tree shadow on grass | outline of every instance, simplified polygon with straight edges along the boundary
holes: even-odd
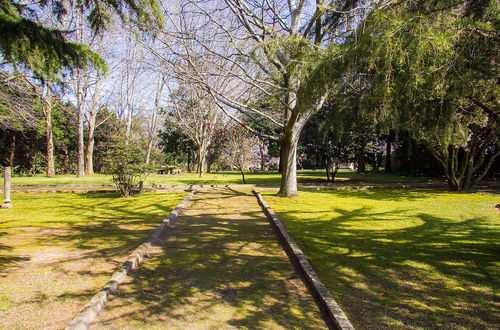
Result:
[[[76,195],[35,194],[25,197],[26,214],[23,216],[23,203],[19,202],[16,217],[7,228],[1,230],[0,260],[1,288],[6,288],[0,294],[8,303],[2,312],[6,320],[4,325],[8,327],[17,325],[7,322],[16,319],[16,315],[22,314],[25,327],[31,327],[36,323],[41,327],[52,327],[49,319],[34,320],[31,311],[40,313],[63,306],[57,322],[69,318],[86,304],[89,298],[108,280],[110,275],[123,263],[130,252],[142,243],[151,232],[160,224],[162,220],[181,200],[184,194],[175,197],[169,194],[164,198],[156,194],[128,199],[113,199],[114,194]],[[65,323],[56,325],[63,328]],[[65,311],[72,313],[66,316]]]
[[[0,244],[0,277],[4,277],[5,275],[3,273],[4,271],[17,262],[29,260],[30,259],[24,256],[20,256],[12,255],[12,251],[15,249],[12,246],[1,243]],[[7,235],[7,233],[5,232],[0,232],[0,237]]]
[[[242,193],[227,192],[203,199],[197,207],[208,211],[198,215],[182,216],[172,230],[164,244],[164,254],[148,261],[132,275],[133,279],[106,308],[99,325],[116,327],[122,324],[146,327],[161,324],[164,328],[202,325],[207,328],[229,326],[258,329],[280,326],[291,329],[323,328],[324,324],[314,303],[277,242],[275,234],[258,207],[245,210],[246,205],[232,205],[233,211],[215,211],[214,206],[231,206],[232,198],[242,196]]]
[[[393,189],[369,190],[356,189],[352,190],[339,190],[333,191],[336,197],[341,198],[355,198],[372,200],[379,201],[389,200],[390,201],[407,201],[427,199],[433,198],[433,196],[437,196],[441,194],[449,194],[449,192],[444,190],[428,189],[409,190],[403,189]]]
[[[162,220],[170,213],[175,206],[170,202],[163,204],[153,201],[146,203],[142,202],[138,208],[131,208],[129,204],[135,202],[134,198],[120,199],[118,205],[114,202],[113,206],[105,204],[88,203],[84,201],[99,198],[109,198],[117,195],[109,193],[105,194],[86,194],[82,196],[82,203],[75,205],[62,205],[58,207],[65,212],[71,212],[79,215],[77,223],[66,226],[65,230],[48,234],[39,238],[39,244],[43,244],[49,241],[55,244],[70,244],[72,248],[76,248],[85,252],[82,258],[97,257],[103,257],[111,260],[117,256],[126,255],[138,246],[160,225]]]
[[[389,227],[381,222],[398,221],[399,210],[378,213],[367,207],[361,207],[350,211],[339,208],[332,210],[339,215],[327,220],[304,219],[295,213],[283,212],[279,214],[287,227],[307,255],[319,275],[356,326],[374,329],[390,327],[395,328],[494,328],[500,321],[497,311],[499,300],[498,289],[500,247],[498,243],[499,232],[486,224],[484,218],[472,218],[458,222],[424,213],[417,214],[418,223],[406,228]],[[380,229],[373,225],[363,228],[362,223],[381,221]],[[317,212],[319,218],[326,219],[331,210],[324,214]]]

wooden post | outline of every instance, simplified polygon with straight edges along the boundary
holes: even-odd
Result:
[[[0,207],[4,209],[9,209],[13,207],[11,203],[11,199],[10,195],[11,191],[11,166],[5,166],[4,169],[4,203],[6,203]]]

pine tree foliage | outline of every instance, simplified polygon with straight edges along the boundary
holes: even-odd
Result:
[[[500,74],[498,62],[500,21],[498,17],[499,5],[497,1],[438,1],[422,0],[395,4],[372,12],[359,28],[347,56],[349,70],[344,79],[358,91],[357,105],[362,112],[374,114],[379,126],[409,131],[418,142],[424,143],[444,168],[451,189],[456,190],[468,189],[485,175],[492,163],[500,154],[500,116],[497,97],[499,93],[498,81]]]
[[[14,0],[0,0],[0,54],[6,62],[24,66],[31,70],[37,75],[46,79],[53,79],[57,73],[76,68],[86,68],[90,63],[98,70],[105,70],[106,66],[104,60],[86,45],[70,42],[67,37],[69,31],[65,31],[47,27],[38,22],[36,18],[37,12],[43,9],[49,9],[58,20],[62,20],[70,3],[65,1],[44,1],[34,4],[22,4]],[[163,26],[163,21],[159,7],[155,0],[95,0],[91,1],[76,1],[76,7],[87,15],[88,23],[95,32],[106,28],[112,22],[114,12],[123,20],[129,20],[133,23],[147,29],[157,26]]]

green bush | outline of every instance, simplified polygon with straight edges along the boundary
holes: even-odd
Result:
[[[152,166],[145,164],[145,156],[139,145],[132,143],[127,144],[120,140],[112,144],[108,150],[104,161],[105,167],[104,172],[109,175],[112,175],[112,180],[115,184],[119,193],[123,197],[129,197],[135,192],[141,193],[143,182],[152,170]]]

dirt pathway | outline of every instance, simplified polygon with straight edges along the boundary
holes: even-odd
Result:
[[[121,286],[119,293],[110,300],[96,322],[92,325],[93,329],[105,328],[122,329],[130,328],[165,329],[228,329],[232,328],[273,329],[285,328],[290,329],[325,328],[324,323],[312,298],[294,270],[263,213],[249,190],[234,190],[227,187],[208,191],[200,191],[183,213],[165,241],[163,251],[145,262],[138,271],[132,274],[129,282]]]

